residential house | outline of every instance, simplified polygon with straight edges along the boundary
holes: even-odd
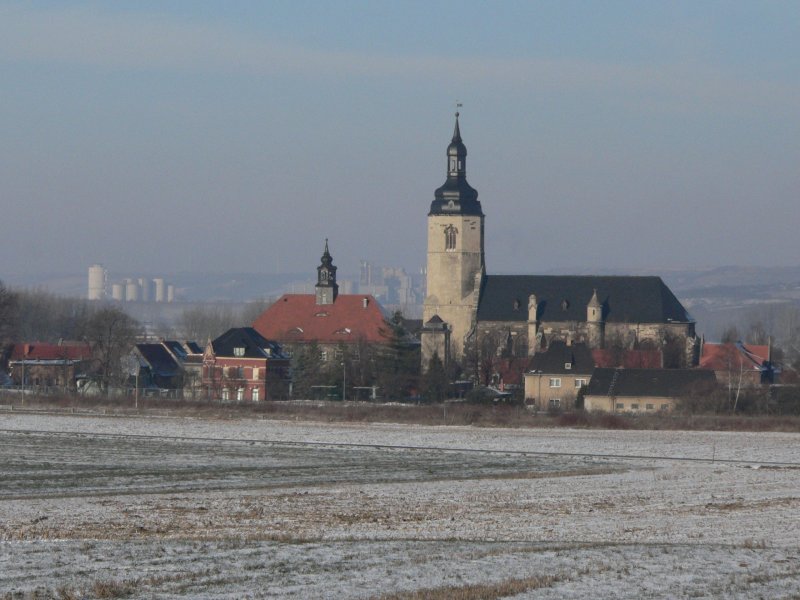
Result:
[[[290,360],[278,343],[265,338],[254,329],[249,327],[231,329],[208,344],[203,355],[203,369],[202,384],[208,398],[229,401],[249,401],[256,402],[273,398],[286,396],[291,378]]]
[[[695,394],[708,393],[717,386],[713,371],[696,369],[648,369],[596,368],[586,390],[584,398],[584,407],[588,411],[647,413],[673,410],[680,399]]]
[[[9,364],[9,373],[14,385],[35,388],[45,391],[50,390],[58,390],[68,392],[76,390],[76,380],[92,368],[92,351],[89,344],[82,342],[62,342],[56,343],[48,343],[36,342],[15,344],[12,349]]]
[[[757,345],[745,344],[740,341],[735,343],[702,343],[699,368],[714,371],[718,382],[727,387],[752,387],[764,384],[776,383],[777,370],[772,362],[771,345]]]
[[[173,396],[180,396],[183,386],[183,370],[181,362],[169,349],[166,342],[146,343],[136,344],[134,351],[140,360],[140,367],[137,385],[141,390],[158,390]]]
[[[568,345],[563,341],[557,340],[550,343],[546,351],[540,352],[531,357],[524,377],[526,404],[534,406],[537,410],[558,409],[570,410],[574,408],[576,399],[581,389],[587,386],[594,370],[595,364],[592,351],[584,342]]]

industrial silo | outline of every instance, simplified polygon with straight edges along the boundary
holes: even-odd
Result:
[[[152,291],[151,280],[147,278],[139,278],[140,296],[140,300],[144,302],[148,302],[152,301]]]
[[[166,289],[165,280],[162,278],[157,278],[153,280],[155,291],[155,302],[166,302]]]
[[[126,300],[130,302],[138,301],[139,297],[139,291],[138,282],[132,279],[126,279],[125,282],[126,296]]]
[[[118,301],[125,301],[125,287],[121,283],[116,283],[111,285],[111,292],[113,300]]]
[[[102,265],[98,264],[90,265],[88,272],[88,300],[101,300],[105,298],[106,275],[106,271]]]

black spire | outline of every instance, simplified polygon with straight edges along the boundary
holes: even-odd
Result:
[[[458,120],[461,113],[457,112],[455,114],[456,119],[453,137],[451,142],[462,142],[460,131],[459,122]]]
[[[337,267],[333,265],[332,257],[329,251],[327,238],[326,237],[324,251],[321,260],[321,264],[317,267],[318,275],[318,281],[315,287],[317,304],[332,304],[335,300],[338,294],[338,285],[336,281],[336,273]]]
[[[323,254],[321,258],[322,265],[329,267],[333,266],[332,265],[332,257],[330,254],[328,244],[328,240],[326,237],[325,242],[325,246]]]
[[[445,184],[435,191],[435,199],[431,205],[430,214],[461,214],[482,216],[481,206],[477,199],[479,193],[466,182],[466,164],[467,150],[461,137],[458,112],[455,112],[456,117],[453,137],[447,149],[447,178]]]

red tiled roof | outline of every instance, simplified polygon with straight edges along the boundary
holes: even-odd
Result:
[[[761,366],[769,355],[769,347],[765,345],[758,345],[703,343],[699,364],[699,368],[720,371],[730,369],[761,370]]]
[[[370,295],[338,295],[333,304],[317,305],[315,295],[307,294],[285,294],[261,314],[253,323],[253,328],[265,337],[287,343],[296,342],[343,343],[362,341],[379,343],[388,341],[384,333],[387,329],[384,315],[378,302]]]
[[[92,357],[91,347],[87,344],[78,342],[69,342],[61,344],[33,342],[31,343],[15,344],[12,351],[11,360],[22,360],[23,356],[27,360],[61,360],[65,359],[76,360],[84,360]]]
[[[610,349],[593,349],[592,353],[596,367],[605,368],[615,368],[620,367],[625,368],[656,369],[662,368],[662,355],[660,350],[626,350],[622,351],[621,355]]]

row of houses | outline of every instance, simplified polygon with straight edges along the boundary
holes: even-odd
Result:
[[[679,400],[693,394],[706,394],[716,386],[739,389],[775,383],[779,373],[772,360],[770,346],[747,345],[741,342],[727,344],[702,342],[698,367],[690,369],[664,369],[660,350],[614,350],[591,348],[582,343],[568,344],[562,341],[555,341],[545,350],[531,357],[521,375],[525,398],[529,404],[540,410],[571,410],[580,399],[585,409],[613,412],[643,412],[672,410]],[[514,371],[506,371],[506,377],[514,378]]]
[[[231,329],[203,347],[192,341],[163,340],[136,344],[128,355],[122,358],[123,373],[111,393],[134,393],[138,395],[257,401],[286,395],[291,378],[290,359],[276,342],[268,340],[249,327]],[[78,393],[88,395],[100,393],[102,388],[98,378],[98,362],[90,345],[82,342],[37,343],[14,344],[8,364],[8,372],[0,383],[43,393]]]

